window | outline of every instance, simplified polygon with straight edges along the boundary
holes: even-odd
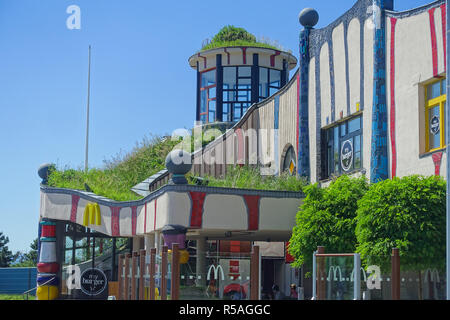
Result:
[[[238,121],[244,114],[251,105],[251,86],[252,82],[251,77],[251,67],[223,67],[223,121]]]
[[[323,131],[323,153],[325,157],[323,169],[323,178],[328,178],[333,175],[338,175],[360,169],[362,168],[362,117],[358,116]]]
[[[200,119],[203,123],[207,123],[214,122],[216,117],[216,71],[215,69],[212,70],[208,70],[201,73],[200,103]]]
[[[441,79],[443,80],[436,81],[426,86],[425,120],[425,140],[426,152],[430,152],[439,149],[444,148],[445,144],[445,116],[446,94],[446,79]]]
[[[273,69],[263,68],[265,67],[259,67],[259,101],[260,101],[272,95],[278,91],[281,87],[281,71]]]

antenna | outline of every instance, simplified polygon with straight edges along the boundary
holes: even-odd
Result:
[[[86,130],[86,140],[85,159],[85,172],[89,171],[88,170],[88,152],[89,132],[89,121],[90,101],[90,78],[91,58],[91,47],[89,44],[89,54],[88,73],[88,82],[87,101],[87,111]]]

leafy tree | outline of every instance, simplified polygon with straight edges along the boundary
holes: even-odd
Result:
[[[414,175],[384,181],[371,185],[369,190],[358,203],[356,235],[359,243],[357,251],[361,253],[362,259],[381,266],[383,270],[389,270],[391,252],[394,247],[399,248],[401,264],[401,268],[406,271],[419,271],[419,278],[421,272],[429,268],[436,268],[441,271],[445,268],[446,249],[446,183],[441,177],[426,177]],[[421,290],[419,286],[419,299]]]
[[[213,37],[212,42],[229,42],[238,40],[242,40],[252,42],[256,42],[256,37],[252,34],[245,30],[246,29],[236,27],[231,25],[228,25],[224,27]]]
[[[312,261],[312,255],[318,246],[325,246],[328,252],[354,252],[356,248],[356,239],[355,232],[357,203],[368,189],[368,182],[364,176],[357,178],[351,178],[347,175],[343,175],[332,182],[328,188],[322,188],[317,184],[308,186],[303,189],[306,196],[296,217],[296,222],[290,242],[289,252],[295,257],[294,265],[299,267],[305,264],[311,265]]]
[[[14,260],[14,256],[10,250],[9,250],[7,245],[9,242],[9,238],[2,233],[4,232],[0,232],[0,267],[9,267],[10,263]]]
[[[14,262],[15,263],[10,266],[17,267],[35,267],[37,263],[38,257],[37,258],[38,248],[38,239],[36,238],[30,245],[31,250],[26,253],[18,252],[14,255]]]

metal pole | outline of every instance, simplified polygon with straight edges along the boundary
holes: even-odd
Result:
[[[447,300],[450,300],[450,194],[449,182],[450,174],[449,152],[450,132],[450,109],[449,104],[447,99],[446,104],[446,113],[445,118],[446,128],[445,127],[446,134],[446,142],[447,146],[446,148],[447,152],[446,159],[447,164],[446,169],[446,179],[447,183],[446,198],[446,259],[446,294]],[[448,67],[450,64],[450,60],[448,57],[448,53],[450,49],[449,40],[450,40],[448,36],[450,28],[449,23],[450,23],[449,14],[449,1],[447,0],[446,3],[446,13],[447,27],[446,34],[447,56],[444,58],[447,59],[446,81],[447,91],[446,89],[447,98],[449,95],[449,83],[450,73]]]
[[[392,300],[400,300],[400,261],[399,250],[398,248],[394,248],[392,249],[391,262],[391,295]]]
[[[88,82],[87,101],[87,112],[86,131],[86,140],[85,159],[85,170],[87,173],[88,167],[88,150],[89,130],[89,121],[90,101],[90,79],[91,59],[91,47],[89,44],[89,54],[88,73]]]
[[[316,294],[317,296],[317,282],[316,284],[317,278],[317,272],[316,259],[316,255],[317,251],[316,250],[313,254],[313,268],[312,272],[313,276],[312,291],[312,300],[316,300],[317,299]]]
[[[360,300],[361,298],[361,283],[360,285],[361,277],[361,266],[360,255],[358,254],[354,254],[354,266],[355,270],[354,275],[354,300]]]

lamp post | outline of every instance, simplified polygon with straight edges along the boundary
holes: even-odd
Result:
[[[87,100],[87,113],[86,128],[86,132],[85,161],[85,170],[87,173],[88,169],[88,151],[89,131],[89,122],[90,94],[90,78],[91,58],[91,47],[89,44],[89,54],[88,73],[88,81]]]

